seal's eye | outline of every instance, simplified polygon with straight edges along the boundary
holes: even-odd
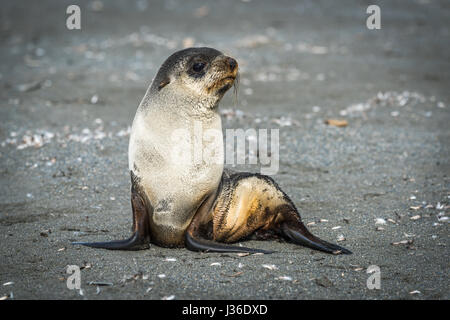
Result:
[[[198,72],[202,71],[204,68],[206,64],[202,62],[197,62],[195,63],[194,63],[192,67],[193,71]]]

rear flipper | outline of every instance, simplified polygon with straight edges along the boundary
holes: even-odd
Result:
[[[133,183],[131,199],[133,214],[133,234],[129,239],[123,240],[115,240],[107,242],[71,242],[75,245],[82,245],[95,248],[100,248],[112,250],[140,250],[149,248],[150,238],[149,215],[147,208],[152,209],[150,205],[146,206],[144,200],[135,189],[136,189]]]
[[[260,249],[256,249],[245,247],[236,246],[224,244],[209,240],[200,237],[196,237],[192,236],[188,230],[185,235],[185,244],[186,248],[192,251],[212,252],[231,253],[258,253],[269,254],[275,251],[269,251]]]
[[[221,183],[213,203],[205,207],[212,209],[199,211],[190,227],[197,227],[198,231],[190,233],[196,235],[208,234],[207,239],[214,239],[220,242],[231,243],[253,236],[257,238],[273,238],[272,235],[280,235],[297,244],[328,253],[337,254],[352,254],[349,250],[320,239],[309,232],[302,222],[299,214],[294,204],[273,179],[267,176],[245,172],[235,172],[228,170],[224,170]],[[212,220],[212,227],[201,233],[201,228],[207,226]],[[196,247],[203,245],[207,248],[207,243],[202,242]],[[214,244],[215,249],[219,244]]]
[[[284,236],[293,242],[297,244],[328,253],[335,254],[352,254],[352,252],[347,249],[337,245],[325,241],[311,234],[302,223],[303,222],[298,222],[294,225],[283,222],[281,226],[281,231]]]

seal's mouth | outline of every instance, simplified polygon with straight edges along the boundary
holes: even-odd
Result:
[[[236,78],[236,76],[228,76],[224,78],[223,77],[222,81],[229,80],[234,81]]]
[[[214,83],[213,85],[208,88],[208,92],[212,92],[216,91],[219,94],[223,94],[229,89],[232,87],[236,79],[236,75],[228,75],[225,77],[221,78]]]
[[[217,87],[221,87],[222,84],[230,84],[232,85],[236,79],[236,74],[233,73],[233,74],[227,76],[217,81],[216,85]]]
[[[220,62],[220,68],[221,77],[216,80],[207,90],[209,92],[214,92],[221,96],[228,90],[233,86],[238,77],[238,65],[236,61],[232,58],[228,57],[224,57]]]
[[[223,78],[217,82],[216,88],[218,88],[217,93],[221,95],[223,94],[233,86],[235,79],[236,81],[236,76],[228,76],[224,78]]]

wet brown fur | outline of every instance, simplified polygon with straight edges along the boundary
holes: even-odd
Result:
[[[290,215],[295,215],[296,210],[292,203],[281,190],[275,182],[269,177],[257,174],[243,173],[233,172],[229,170],[225,170],[218,196],[212,208],[211,212],[213,224],[213,240],[220,242],[230,243],[235,242],[253,235],[258,230],[260,235],[265,234],[270,234],[264,231],[279,229],[280,223],[287,220]]]
[[[287,239],[299,244],[330,253],[337,254],[343,253],[352,254],[349,250],[323,240],[311,234],[302,222],[299,214],[294,204],[273,179],[267,176],[254,173],[242,172],[236,172],[226,169],[223,173],[221,182],[216,194],[208,199],[197,213],[187,231],[190,236],[205,239],[205,244],[213,247],[211,240],[215,243],[231,243],[246,239],[259,239],[263,240],[281,238]]]

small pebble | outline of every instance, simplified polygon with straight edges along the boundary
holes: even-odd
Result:
[[[407,244],[412,244],[412,240],[402,240],[398,242],[393,242],[390,244],[394,245]]]
[[[166,258],[165,261],[170,262],[174,262],[178,260],[175,258]]]
[[[320,277],[322,278],[316,278],[315,281],[316,284],[323,287],[328,288],[333,286],[333,283],[325,276]]]
[[[244,257],[250,255],[250,253],[238,253],[237,255],[240,257]]]
[[[92,96],[90,100],[91,104],[96,104],[98,101],[99,100],[98,95],[96,95],[96,94]]]
[[[278,270],[278,267],[276,265],[272,264],[263,264],[262,267],[263,267],[270,270]]]

